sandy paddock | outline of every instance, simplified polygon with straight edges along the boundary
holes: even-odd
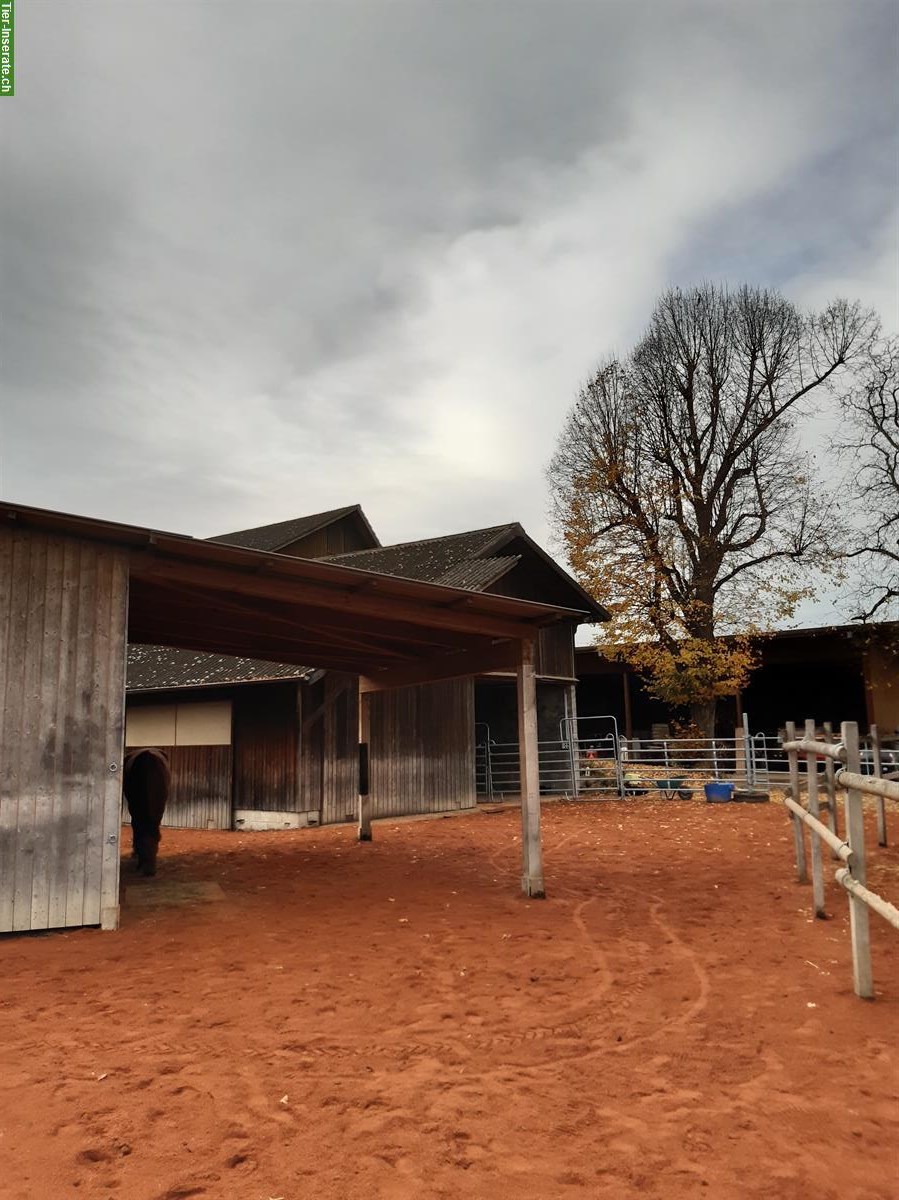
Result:
[[[781,806],[723,806],[643,800],[545,807],[547,902],[525,901],[518,893],[518,818],[513,811],[377,826],[373,845],[358,846],[350,828],[271,834],[166,831],[158,879],[144,882],[122,869],[130,895],[119,934],[84,931],[0,940],[0,1195],[5,1200],[103,1200],[441,1198],[685,1197],[880,1200],[899,1196],[899,939],[872,917],[877,1001],[865,1004],[852,995],[846,899],[834,883],[827,889],[833,920],[809,922],[810,890],[794,884],[788,824]],[[871,880],[889,898],[899,899],[899,854],[872,853]],[[221,897],[165,906],[152,902],[180,883],[220,885]]]

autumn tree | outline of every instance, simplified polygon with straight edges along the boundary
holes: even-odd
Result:
[[[733,291],[705,284],[687,291],[671,290],[658,301],[646,333],[628,357],[603,361],[570,410],[549,469],[556,524],[577,577],[613,614],[598,636],[601,649],[621,652],[645,677],[658,698],[689,706],[693,723],[707,734],[713,733],[716,697],[741,689],[754,662],[747,634],[788,616],[808,590],[806,564],[826,544],[829,516],[797,437],[797,422],[817,395],[839,384],[874,336],[876,319],[857,305],[838,300],[819,313],[804,315],[777,293],[746,287]]]
[[[842,398],[843,422],[837,448],[852,455],[848,492],[855,511],[855,529],[845,556],[851,578],[856,581],[854,592],[861,608],[855,619],[864,621],[885,616],[899,609],[899,338],[893,337],[873,344],[859,371],[857,385]]]

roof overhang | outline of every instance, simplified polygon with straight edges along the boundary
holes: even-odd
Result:
[[[373,688],[458,676],[507,667],[514,656],[513,643],[535,638],[540,628],[561,621],[583,621],[585,612],[431,584],[326,563],[237,547],[176,534],[6,503],[0,505],[3,520],[21,530],[104,542],[129,551],[129,641],[346,671],[366,677]]]

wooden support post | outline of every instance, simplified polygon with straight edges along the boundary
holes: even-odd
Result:
[[[874,992],[872,974],[868,909],[863,900],[849,891],[850,917],[855,994],[863,998],[873,998]],[[845,805],[847,840],[853,855],[851,872],[853,880],[862,885],[866,884],[864,834],[864,818],[861,792],[855,788],[847,788]],[[858,774],[861,768],[858,727],[856,722],[844,722],[841,727],[841,740],[846,751],[846,771]]]
[[[791,815],[794,836],[797,870],[797,879],[799,883],[808,883],[803,827],[803,823],[797,816]],[[799,782],[799,767],[798,752],[789,749],[788,753],[790,797],[797,803],[801,802]],[[788,743],[796,740],[796,728],[794,722],[790,721],[786,723],[786,739]]]
[[[813,903],[814,916],[822,919],[826,918],[823,867],[821,842],[813,830],[810,836],[810,851],[812,875]],[[806,756],[808,811],[815,819],[820,819],[817,772],[818,768],[817,756],[809,751]],[[805,723],[805,739],[814,742],[816,734],[816,722],[808,718]]]
[[[625,736],[629,741],[633,736],[633,725],[629,670],[625,663],[622,677],[623,683],[624,712]]]
[[[370,791],[370,714],[371,696],[360,689],[358,726],[359,730],[359,768],[360,774],[358,800],[358,841],[369,843],[372,839],[372,805]]]
[[[824,759],[825,769],[825,785],[827,796],[827,823],[835,837],[839,837],[838,822],[838,815],[837,792],[835,780],[835,764],[832,758],[828,757]],[[823,726],[826,743],[832,744],[834,739],[831,722],[825,722]],[[838,857],[832,850],[832,858],[836,859]]]
[[[872,747],[873,771],[874,777],[882,778],[882,761],[880,739],[877,724],[871,724],[870,729],[870,736]],[[877,819],[877,830],[878,844],[883,847],[887,846],[887,836],[885,798],[881,796],[875,799]]]
[[[534,640],[522,640],[517,676],[518,720],[522,818],[522,890],[531,898],[545,898],[543,874],[541,829],[535,660],[536,646]]]

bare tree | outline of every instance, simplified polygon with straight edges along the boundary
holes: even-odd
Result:
[[[599,633],[603,646],[617,648],[641,670],[661,699],[690,705],[693,722],[707,734],[713,730],[716,697],[740,689],[753,663],[746,640],[721,640],[717,634],[754,630],[790,613],[808,589],[801,568],[825,543],[829,516],[797,440],[796,423],[814,395],[834,385],[869,344],[876,330],[876,318],[856,305],[837,300],[820,313],[805,316],[775,292],[744,287],[732,292],[710,284],[685,291],[669,290],[657,304],[645,336],[624,360],[608,359],[581,392],[569,414],[549,470],[557,530],[563,535],[574,572],[613,613],[613,621]]]
[[[842,399],[844,419],[838,448],[855,456],[849,489],[854,503],[857,529],[845,559],[855,561],[856,596],[863,609],[854,619],[867,621],[876,616],[885,616],[899,608],[899,338],[892,337],[875,344],[860,371],[858,386]]]

